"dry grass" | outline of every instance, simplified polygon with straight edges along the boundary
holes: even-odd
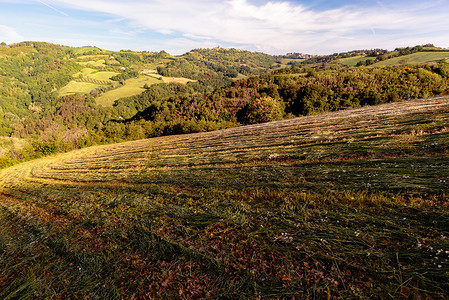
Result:
[[[343,111],[205,133],[164,137],[84,149],[20,164],[0,172],[0,297],[128,298],[278,298],[445,298],[449,291],[449,215],[447,194],[449,190],[449,98],[439,97]]]

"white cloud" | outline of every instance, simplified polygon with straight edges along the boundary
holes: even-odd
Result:
[[[16,30],[8,26],[2,25],[0,25],[0,41],[2,42],[11,43],[23,41],[23,36],[22,36],[16,32]]]
[[[68,17],[69,15],[62,11],[56,8],[41,0],[35,0],[45,6],[47,6],[49,8],[62,15]]]
[[[398,36],[414,45],[414,41],[419,41],[428,36],[430,31],[437,29],[442,32],[449,30],[449,10],[445,2],[438,1],[439,6],[428,4],[418,7],[411,4],[402,8],[379,5],[370,7],[344,6],[336,9],[322,10],[315,10],[303,5],[287,1],[270,1],[263,4],[252,4],[247,0],[210,1],[202,0],[149,0],[143,1],[131,0],[127,1],[117,0],[45,0],[53,5],[64,5],[68,7],[106,13],[125,19],[131,27],[143,28],[168,35],[173,35],[173,45],[178,45],[178,49],[188,50],[199,44],[211,44],[211,41],[220,41],[225,44],[246,45],[249,49],[277,53],[283,53],[293,51],[300,51],[318,53],[327,53],[348,50],[349,45],[354,49],[378,47],[393,47]],[[445,40],[438,35],[437,40]],[[404,38],[400,35],[409,36],[409,38]]]

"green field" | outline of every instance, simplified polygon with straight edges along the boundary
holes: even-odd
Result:
[[[59,95],[62,96],[70,95],[79,93],[84,94],[88,94],[92,90],[105,85],[96,83],[88,82],[80,82],[75,80],[70,82],[59,91]],[[91,68],[84,68],[79,72],[73,75],[73,77],[78,78],[82,78],[87,80],[90,79],[105,81],[110,81],[112,77],[120,73],[115,72],[99,71],[95,69]]]
[[[88,55],[78,56],[76,60],[80,65],[87,66],[87,65],[99,68],[99,67],[103,67],[106,63],[107,60],[109,64],[120,64],[115,58],[111,59],[112,56],[113,58],[113,54],[109,55],[105,55],[101,54],[103,55]]]
[[[294,63],[298,64],[305,60],[306,59],[295,59],[287,58],[283,58],[279,60],[279,61],[281,65],[281,67],[286,67],[290,65],[288,64],[296,64]]]
[[[113,145],[93,147],[28,162],[0,171],[0,298],[5,299],[150,299],[445,299],[449,293],[449,97],[438,97],[341,111],[206,133],[162,137]]]
[[[99,87],[104,86],[103,84],[99,84],[87,82],[82,82],[72,81],[64,87],[59,90],[59,96],[63,96],[76,94],[79,93],[83,94],[87,94],[94,89],[98,88]]]
[[[142,74],[148,75],[147,76],[162,80],[163,82],[168,84],[171,83],[177,83],[186,84],[189,82],[195,82],[196,80],[180,77],[168,77],[157,74],[157,71],[155,70],[144,70],[143,69]]]
[[[102,55],[86,55],[78,56],[77,59],[79,61],[95,61],[108,58],[109,56],[110,55],[106,55],[100,54]]]
[[[78,62],[78,64],[86,66],[89,65],[89,66],[100,67],[104,65],[105,64],[105,60],[103,59],[99,59],[101,60],[84,61]]]
[[[352,57],[348,58],[340,59],[338,61],[343,64],[349,66],[356,66],[358,62],[363,61],[364,61],[370,57],[364,56],[355,56],[357,57]]]
[[[88,76],[97,72],[99,71],[97,69],[89,68],[83,68],[81,71],[73,75],[73,77],[77,77],[84,76],[88,77]]]
[[[143,88],[145,84],[150,85],[155,84],[163,82],[162,81],[152,77],[148,76],[141,76],[137,78],[132,78],[125,81],[125,85],[116,89],[107,92],[102,95],[96,99],[97,104],[107,107],[113,105],[114,101],[124,97],[128,97],[136,95],[142,93],[145,89]]]
[[[114,101],[124,97],[128,97],[140,94],[145,90],[144,87],[145,84],[149,85],[161,83],[162,82],[167,83],[180,83],[185,84],[194,81],[186,78],[166,77],[156,74],[150,72],[146,72],[145,75],[135,78],[130,79],[125,81],[125,85],[113,90],[108,91],[97,98],[97,104],[104,106],[113,106]],[[87,94],[93,89],[97,88],[104,85],[88,82],[82,82],[72,81],[60,90],[60,96],[62,96],[79,93]],[[109,81],[112,76],[120,74],[116,72],[99,71],[92,68],[85,68],[81,71],[73,75],[76,78],[81,77],[85,79],[91,79],[105,81]]]
[[[79,77],[96,79],[97,80],[110,80],[110,78],[114,76],[120,74],[117,72],[99,71],[99,70],[91,68],[84,68],[79,72],[73,75],[73,77],[77,78]]]
[[[100,71],[102,72],[97,72],[90,75],[88,76],[93,79],[102,80],[106,81],[107,80],[111,80],[111,76],[112,77],[119,74],[118,72],[114,72]]]
[[[420,52],[394,58],[379,62],[373,65],[376,66],[393,66],[407,64],[417,65],[416,64],[436,63],[441,60],[449,58],[449,51],[444,52]]]

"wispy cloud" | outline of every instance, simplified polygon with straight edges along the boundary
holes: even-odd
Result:
[[[399,2],[373,1],[369,6],[360,4],[345,5],[324,9],[317,5],[311,6],[298,0],[189,0],[76,0],[35,0],[65,15],[61,10],[69,11],[74,9],[107,14],[112,21],[118,18],[118,22],[110,22],[111,26],[110,33],[117,35],[133,35],[140,44],[151,44],[153,49],[159,45],[159,49],[171,45],[173,51],[178,53],[192,49],[196,46],[215,44],[228,45],[272,53],[282,53],[296,51],[315,53],[329,53],[354,49],[379,47],[388,48],[431,42],[449,44],[445,32],[449,32],[449,6],[447,0],[431,0],[424,3],[413,0],[394,5]],[[165,36],[153,41],[145,41],[145,36],[154,37],[151,33]]]
[[[38,2],[44,5],[58,13],[64,16],[67,16],[68,18],[69,15],[62,11],[52,6],[47,3],[44,3],[46,2],[39,0],[35,0]]]
[[[2,25],[0,25],[0,38],[1,42],[12,43],[22,41],[24,38],[20,34],[16,32],[16,30],[8,26]]]

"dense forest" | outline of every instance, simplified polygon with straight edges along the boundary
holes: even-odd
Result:
[[[122,111],[137,112],[134,116],[123,124],[150,124],[163,134],[202,131],[230,126],[264,122],[343,109],[432,96],[444,94],[449,88],[447,76],[438,73],[430,69],[404,67],[384,68],[352,68],[339,66],[335,68],[293,69],[282,69],[270,74],[255,76],[233,82],[230,86],[220,88],[211,93],[197,93],[194,88],[187,92],[188,87],[178,88],[180,92],[176,92],[175,86],[167,87],[155,86],[141,95],[131,98],[118,100],[115,107],[120,107]],[[166,97],[160,97],[164,90]],[[205,127],[201,128],[202,123]]]
[[[25,42],[17,44],[0,46],[0,136],[24,141],[20,147],[12,147],[0,152],[0,166],[4,167],[28,159],[87,146],[166,135],[206,131],[344,109],[444,94],[449,90],[449,63],[443,61],[435,65],[384,67],[349,67],[339,64],[319,63],[281,68],[274,56],[235,49],[197,49],[175,58],[165,52],[106,51],[94,47],[79,49],[45,43]],[[169,77],[183,77],[195,80],[186,84],[180,83],[160,83],[145,87],[145,91],[141,94],[116,100],[112,107],[104,107],[96,104],[96,97],[104,91],[124,84],[127,79],[139,76],[142,71],[150,66],[157,69],[157,74]],[[95,93],[82,93],[60,97],[58,91],[72,80],[84,68],[79,62],[79,56],[88,61],[91,55],[101,55],[105,57],[103,65],[89,67],[116,73]],[[3,139],[0,146],[4,146],[12,141]],[[421,50],[412,47],[410,51]]]

